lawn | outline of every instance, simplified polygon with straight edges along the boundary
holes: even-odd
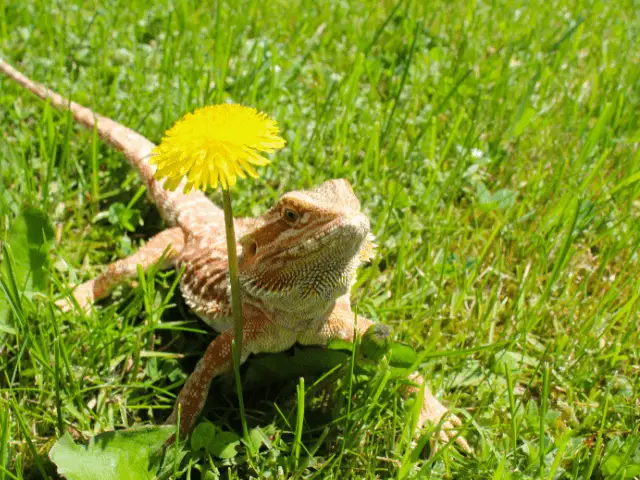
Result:
[[[449,445],[434,455],[410,442],[410,410],[383,369],[353,376],[348,357],[342,374],[299,384],[298,375],[244,392],[249,427],[265,436],[258,451],[231,443],[223,453],[189,444],[182,465],[174,461],[172,474],[192,478],[582,478],[631,478],[640,476],[640,148],[640,19],[637,2],[522,1],[246,1],[7,1],[0,2],[0,56],[30,77],[138,131],[154,141],[183,114],[205,104],[232,101],[254,106],[278,120],[287,144],[257,181],[240,183],[233,191],[235,215],[259,215],[286,191],[310,187],[330,178],[349,179],[370,220],[379,245],[372,263],[361,269],[352,296],[358,313],[393,327],[396,339],[413,347],[436,395],[464,421],[463,433],[476,452],[469,456]],[[59,312],[54,305],[67,287],[96,276],[104,265],[129,254],[164,227],[156,209],[146,198],[137,177],[119,153],[4,77],[0,78],[0,237],[18,260],[25,254],[41,268],[28,274],[24,263],[9,272],[5,248],[0,293],[0,479],[57,477],[47,452],[67,432],[79,445],[100,432],[163,423],[182,384],[214,334],[185,307],[172,272],[151,272],[132,288],[121,289],[88,314]],[[216,383],[202,425],[228,439],[243,433],[232,383]],[[288,352],[319,364],[318,351]]]

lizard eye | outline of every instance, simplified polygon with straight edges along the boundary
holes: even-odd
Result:
[[[293,225],[297,223],[299,217],[298,213],[291,209],[285,207],[284,212],[284,217],[287,222]]]

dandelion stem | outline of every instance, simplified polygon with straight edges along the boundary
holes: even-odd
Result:
[[[236,248],[236,243],[230,194],[229,189],[223,189],[223,204],[227,245],[231,293],[232,313],[234,324],[234,336],[237,348],[238,355],[241,355],[242,347],[242,331],[243,327],[242,304],[240,288],[238,276],[238,264]]]
[[[239,370],[242,355],[243,331],[243,324],[242,305],[240,287],[238,276],[238,265],[231,199],[229,189],[222,189],[223,197],[223,205],[225,224],[231,293],[232,314],[234,329],[233,367],[235,372],[236,384],[239,400],[240,411],[245,439],[248,439],[248,431],[245,418]]]

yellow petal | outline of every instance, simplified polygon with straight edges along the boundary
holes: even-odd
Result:
[[[158,166],[155,177],[159,179],[166,177],[165,188],[176,188],[184,176],[188,179],[185,189],[216,187],[219,181],[224,189],[235,185],[237,178],[258,177],[258,173],[250,164],[262,166],[271,162],[259,152],[271,153],[285,145],[284,139],[280,137],[277,123],[266,115],[253,108],[229,104],[221,104],[201,108],[192,113],[188,113],[167,130],[160,145],[153,148],[149,163]]]

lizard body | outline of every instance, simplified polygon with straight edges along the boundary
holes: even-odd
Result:
[[[369,220],[361,210],[360,204],[347,180],[330,180],[313,189],[286,193],[271,209],[258,218],[234,219],[238,239],[239,273],[243,297],[243,362],[251,353],[284,351],[297,343],[308,345],[324,345],[336,338],[353,341],[354,328],[363,334],[374,322],[353,314],[348,294],[354,282],[357,267],[372,256],[372,247]],[[143,136],[124,126],[68,99],[31,80],[0,59],[0,71],[41,98],[49,101],[57,108],[70,110],[75,120],[90,130],[95,128],[101,138],[121,151],[140,175],[153,201],[170,227],[152,238],[133,255],[109,265],[101,275],[76,287],[72,294],[80,307],[89,308],[97,300],[106,296],[118,285],[136,276],[138,264],[145,269],[162,259],[164,268],[184,268],[180,288],[187,304],[197,315],[220,333],[211,343],[179,393],[174,410],[167,422],[175,423],[180,405],[180,431],[183,436],[193,427],[204,404],[213,378],[231,369],[231,343],[233,336],[227,271],[228,267],[223,212],[199,191],[183,194],[181,187],[172,192],[164,189],[154,177],[155,167],[147,162],[154,144]],[[461,448],[469,450],[468,443],[454,430],[461,422],[455,415],[451,415],[425,386],[423,403],[418,422],[420,428],[425,422],[442,423],[438,436],[444,442],[454,439]],[[404,395],[416,394],[425,380],[417,372],[410,377],[417,384],[404,387]],[[71,308],[71,302],[64,300],[57,303],[64,309]]]

